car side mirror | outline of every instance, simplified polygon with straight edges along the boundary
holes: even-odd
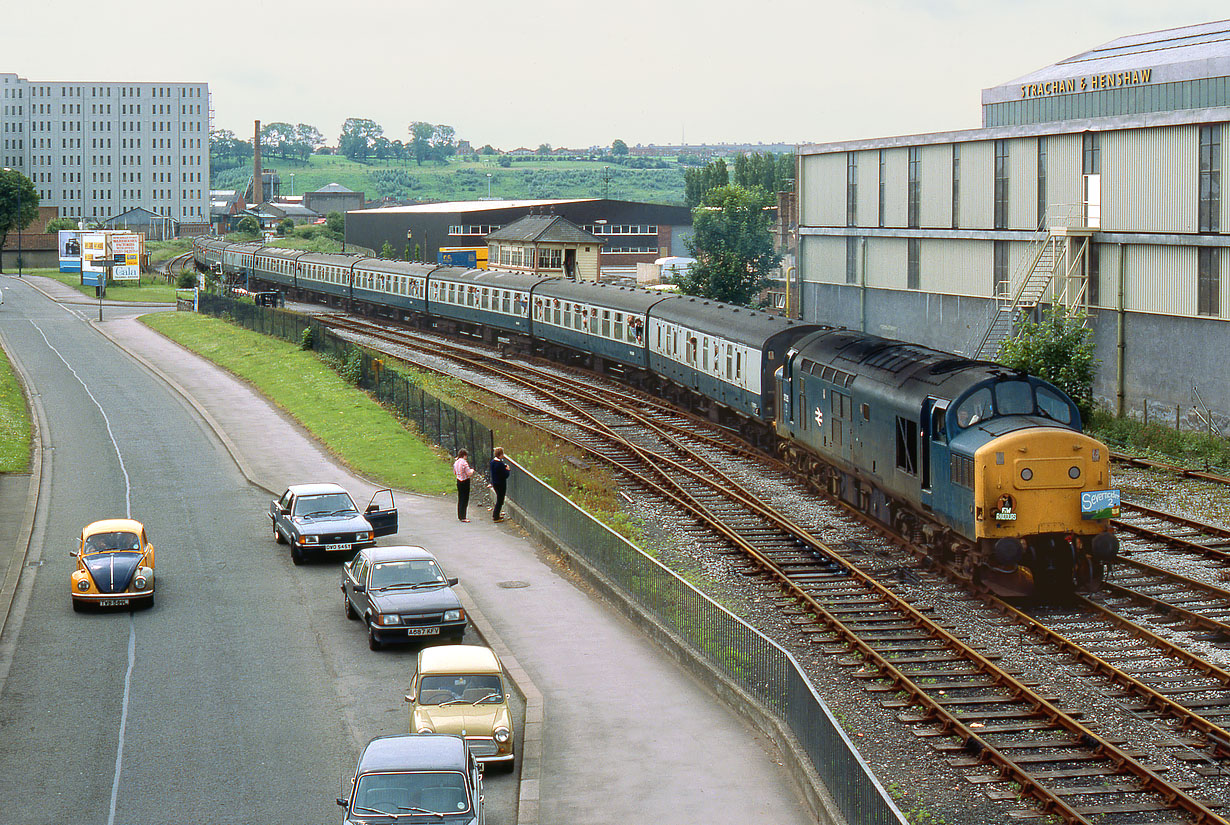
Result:
[[[414,703],[416,696],[416,692],[412,691],[404,695],[404,701],[408,703]]]
[[[341,797],[337,797],[335,801],[338,806],[346,807],[349,803],[349,800]]]
[[[456,577],[451,577],[447,579],[449,586],[454,586],[458,585],[459,579]]]
[[[80,550],[74,547],[75,548],[70,549],[70,556],[75,558],[80,556]]]
[[[379,505],[372,503],[374,504],[369,504],[365,511],[365,515],[367,513],[379,512]]]

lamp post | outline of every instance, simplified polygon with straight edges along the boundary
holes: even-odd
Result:
[[[23,257],[22,237],[23,225],[21,222],[22,204],[21,196],[22,188],[18,183],[17,190],[17,211],[18,233],[18,278],[22,277]],[[4,167],[4,172],[10,172],[15,171],[8,167]]]
[[[488,186],[488,198],[490,201],[491,197],[492,173],[486,173],[487,180]]]

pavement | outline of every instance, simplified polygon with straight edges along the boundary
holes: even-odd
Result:
[[[520,782],[517,825],[583,825],[587,823],[814,823],[815,817],[776,747],[608,604],[581,587],[511,521],[491,523],[481,494],[471,503],[469,524],[457,521],[455,499],[400,492],[396,495],[402,539],[429,547],[462,582],[462,594],[478,632],[496,649],[526,700],[525,738],[518,759]],[[133,318],[106,319],[95,327],[177,391],[215,434],[249,482],[277,496],[291,483],[332,480],[345,486],[362,503],[380,486],[351,474],[290,419],[241,380],[157,334]],[[24,518],[0,517],[0,551],[18,544],[18,555],[2,566],[16,571],[25,552],[19,544],[35,502],[30,498]],[[26,279],[51,298],[64,303],[98,304],[52,279]],[[0,492],[5,514],[26,493],[27,477],[4,477]],[[0,602],[1,617],[10,607]]]

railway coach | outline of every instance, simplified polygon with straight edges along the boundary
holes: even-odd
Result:
[[[724,421],[740,428],[745,438],[762,442],[761,427],[747,425],[748,420],[771,427],[777,412],[775,374],[793,343],[823,327],[815,324],[804,324],[775,315],[692,297],[675,297],[654,305],[648,314],[649,370],[700,399],[689,405],[716,421]]]
[[[1097,588],[1118,547],[1107,520],[1082,514],[1082,493],[1104,490],[1110,484],[1109,453],[1104,445],[1081,432],[1080,414],[1071,399],[1050,383],[992,363],[973,361],[927,348],[843,329],[818,331],[800,341],[789,351],[778,380],[783,409],[776,426],[789,462],[845,502],[927,547],[932,555],[1003,595],[1054,595]]]
[[[532,316],[534,340],[546,358],[564,361],[580,359],[586,366],[598,372],[622,372],[622,377],[634,384],[644,385],[649,367],[646,327],[649,309],[672,297],[646,289],[582,283],[561,279],[546,279],[534,287]]]
[[[528,346],[531,333],[530,309],[531,291],[544,280],[537,276],[521,273],[493,270],[467,269],[456,267],[431,267],[427,283],[427,312],[436,328],[444,332],[459,332],[480,337],[493,344],[501,332],[514,334]]]

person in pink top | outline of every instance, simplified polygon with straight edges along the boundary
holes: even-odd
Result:
[[[457,457],[453,465],[454,473],[457,481],[458,501],[458,519],[463,522],[469,522],[466,513],[470,496],[471,478],[475,472],[468,462],[468,451],[463,448],[458,450]]]

